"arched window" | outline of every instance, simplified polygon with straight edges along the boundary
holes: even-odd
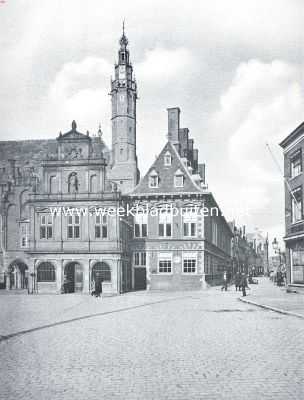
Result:
[[[98,186],[97,175],[93,174],[95,175],[91,175],[90,180],[90,192],[92,193],[96,193],[98,190]]]
[[[57,191],[57,181],[56,176],[52,176],[50,177],[49,186],[49,192],[52,193],[56,193]]]
[[[103,262],[98,262],[93,266],[92,271],[92,277],[91,279],[95,281],[100,280],[103,282],[106,281],[111,281],[111,270],[108,264],[107,264]]]
[[[72,172],[69,176],[68,181],[68,192],[70,193],[74,193],[78,192],[79,187],[79,183],[78,179],[77,174],[76,172]]]
[[[55,273],[55,268],[53,264],[49,262],[43,262],[38,266],[37,271],[37,282],[53,282],[56,280]]]

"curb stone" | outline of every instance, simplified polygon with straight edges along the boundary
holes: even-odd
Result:
[[[277,308],[270,306],[262,304],[249,300],[241,298],[238,298],[239,301],[256,306],[262,308],[269,310],[286,315],[293,316],[302,319],[304,319],[304,315],[288,311]]]

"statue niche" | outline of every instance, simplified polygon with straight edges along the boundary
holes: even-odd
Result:
[[[68,181],[68,192],[71,193],[77,193],[79,190],[79,182],[78,177],[76,172],[72,172],[69,176]]]

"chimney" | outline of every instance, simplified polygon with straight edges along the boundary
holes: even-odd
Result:
[[[194,149],[193,152],[193,172],[195,175],[198,171],[198,149]]]
[[[191,166],[193,166],[193,151],[194,141],[193,139],[189,139],[188,142],[188,160]]]
[[[168,113],[168,140],[175,146],[179,153],[179,137],[180,117],[180,109],[177,107],[173,108],[169,108],[167,109]]]
[[[183,157],[188,158],[188,143],[189,129],[187,128],[181,128],[179,131],[179,140],[181,153],[180,156]]]
[[[198,163],[198,172],[202,179],[203,183],[205,183],[205,165],[204,163],[200,163],[199,165]]]

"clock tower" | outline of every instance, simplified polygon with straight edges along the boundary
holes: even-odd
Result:
[[[138,182],[139,174],[137,165],[136,144],[136,113],[137,87],[135,79],[133,75],[133,68],[130,62],[130,56],[128,48],[128,41],[123,28],[123,33],[119,43],[121,44],[118,52],[118,62],[115,66],[115,78],[111,82],[112,118],[112,167],[110,171],[110,179],[116,183],[119,189],[124,193],[130,192]]]

